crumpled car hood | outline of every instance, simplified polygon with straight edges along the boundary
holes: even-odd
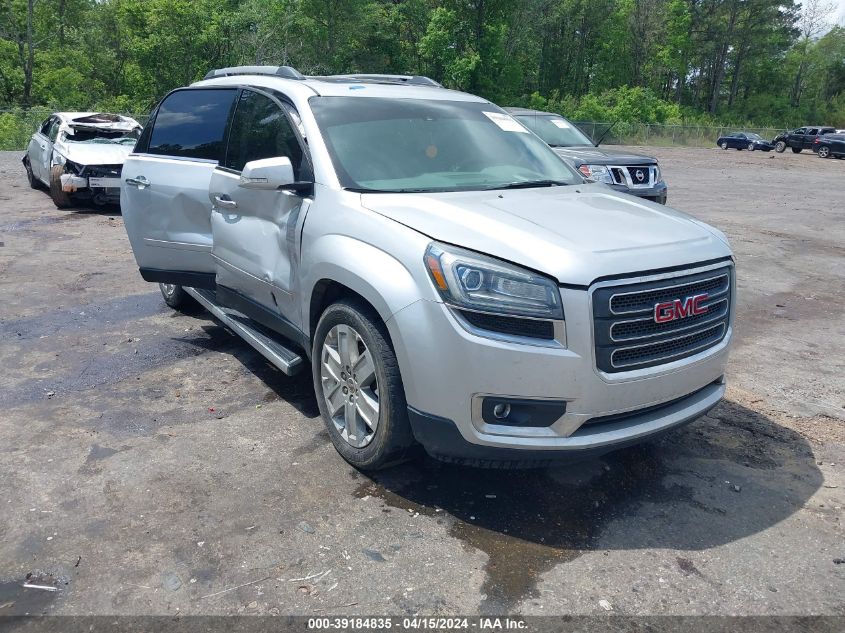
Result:
[[[122,165],[127,157],[134,150],[134,145],[123,145],[103,143],[71,143],[56,144],[55,150],[67,159],[82,165]]]
[[[556,147],[552,149],[561,157],[568,160],[578,166],[582,164],[603,165],[650,165],[658,163],[655,158],[630,152],[599,147],[584,146],[576,147]]]
[[[364,207],[410,227],[436,240],[460,246],[507,260],[552,276],[562,283],[586,286],[601,277],[686,265],[731,256],[731,251],[723,234],[701,222],[668,207],[616,192],[600,183],[535,189],[421,194],[362,194],[361,201]]]

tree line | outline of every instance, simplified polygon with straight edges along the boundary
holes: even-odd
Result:
[[[502,105],[525,105],[557,111],[580,120],[661,123],[751,123],[776,127],[820,122],[845,127],[845,27],[829,28],[834,6],[826,0],[606,0],[4,0],[0,6],[0,108],[43,106],[54,108],[145,112],[169,90],[199,79],[211,68],[243,64],[291,64],[306,75],[359,72],[427,75],[451,87],[476,93]]]

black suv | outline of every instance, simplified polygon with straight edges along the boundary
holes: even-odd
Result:
[[[836,132],[836,128],[825,126],[806,126],[778,135],[773,141],[776,152],[781,153],[785,151],[787,147],[790,147],[794,153],[799,153],[804,149],[812,149],[815,141],[819,136]]]
[[[616,190],[663,204],[667,202],[668,186],[664,181],[656,158],[624,151],[600,148],[594,143],[574,124],[558,114],[521,108],[504,108],[515,118],[553,148],[558,155],[589,179],[604,183]]]

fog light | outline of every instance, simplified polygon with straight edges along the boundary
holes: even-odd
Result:
[[[493,414],[495,418],[499,419],[503,419],[507,418],[510,414],[511,408],[510,404],[504,403],[499,403],[494,406],[493,410]]]
[[[484,396],[481,400],[480,418],[484,423],[493,425],[523,427],[547,427],[552,425],[566,413],[566,402],[561,400],[525,399],[508,397]]]

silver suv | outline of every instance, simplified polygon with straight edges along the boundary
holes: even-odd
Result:
[[[359,469],[376,469],[406,458],[418,444],[435,458],[483,466],[533,465],[605,452],[679,426],[704,414],[722,398],[734,306],[734,262],[724,234],[684,214],[585,180],[539,138],[504,111],[482,98],[449,90],[424,77],[370,75],[305,77],[289,67],[241,67],[211,71],[204,80],[169,93],[158,105],[122,172],[121,204],[132,248],[144,280],[160,283],[166,303],[177,309],[197,301],[288,375],[310,368],[323,419],[338,453]]]

